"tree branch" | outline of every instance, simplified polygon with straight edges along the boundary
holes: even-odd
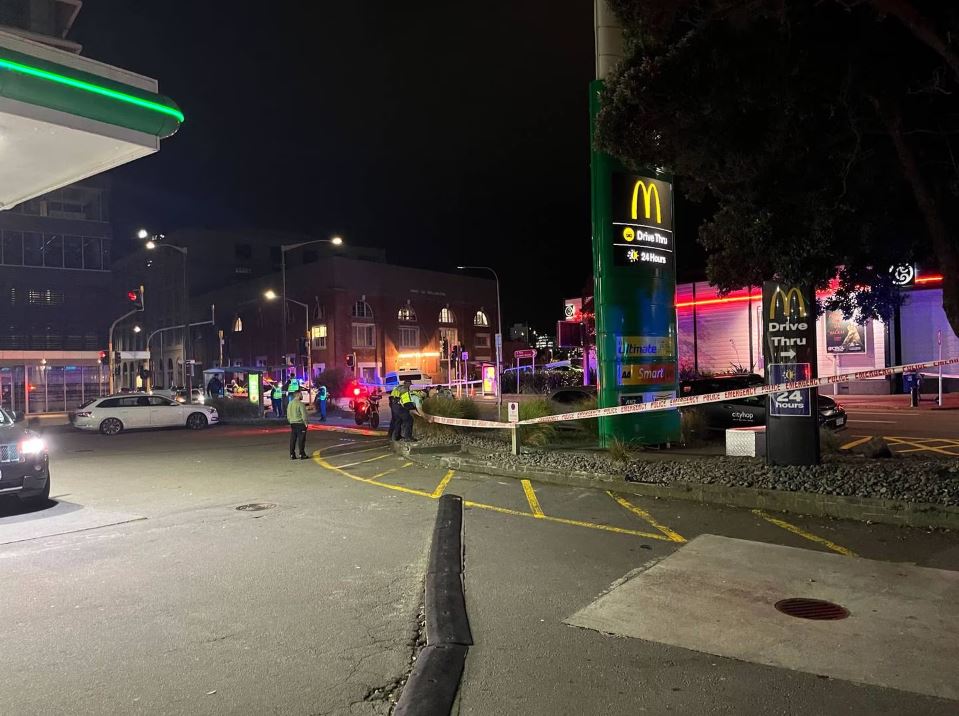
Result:
[[[917,39],[941,56],[959,80],[959,55],[952,48],[938,33],[932,21],[925,17],[907,0],[871,0],[872,4],[882,13],[895,17],[912,32]]]

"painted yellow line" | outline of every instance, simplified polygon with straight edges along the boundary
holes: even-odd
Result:
[[[487,510],[509,515],[527,517],[555,523],[586,528],[618,534],[641,537],[654,540],[671,541],[663,535],[616,527],[595,523],[548,516],[544,515],[540,509],[538,514],[520,511],[488,504],[469,501],[464,501],[464,506]],[[341,468],[331,464],[322,457],[321,451],[315,451],[312,456],[315,463],[328,470],[338,473],[355,481],[425,498],[436,499],[436,494],[378,481],[374,478],[366,478],[354,475]],[[387,474],[393,470],[389,470],[379,475]],[[533,501],[537,500],[533,493]],[[528,480],[522,481],[529,484]]]
[[[867,442],[872,439],[872,436],[866,436],[852,441],[841,446],[840,449],[844,450],[848,450],[858,446]]]
[[[365,478],[354,475],[338,467],[331,464],[322,458],[318,451],[313,457],[314,461],[323,468],[339,473],[353,480],[364,483],[374,485],[395,491],[429,498],[433,497],[430,493],[387,483],[383,483],[371,478]]]
[[[624,498],[615,494],[608,490],[607,494],[623,507],[648,523],[661,532],[673,542],[685,543],[687,540],[676,532],[658,522],[653,516],[641,508],[633,504]]]
[[[400,467],[403,468],[407,468],[412,466],[416,463],[412,462],[406,462]]]
[[[393,456],[393,453],[390,453],[378,456],[364,460],[337,466],[341,469],[363,464],[387,458]]]
[[[447,486],[451,480],[453,476],[453,470],[449,470],[445,475],[441,481],[437,486],[433,492],[431,496],[437,499],[442,496]]]
[[[541,508],[533,488],[529,480],[522,478],[521,483],[532,513],[534,517],[543,518],[544,514]]]
[[[487,510],[509,515],[533,518],[565,525],[581,527],[619,534],[635,536],[664,541],[670,541],[664,535],[616,527],[595,523],[535,514],[471,501],[464,501],[464,506]]]
[[[906,453],[922,451],[931,451],[954,457],[959,456],[959,453],[950,452],[946,448],[926,447],[918,447],[914,448],[898,450],[895,453]]]
[[[858,555],[852,551],[817,535],[808,532],[792,524],[770,516],[760,510],[752,510],[753,513],[770,523],[792,533],[823,546],[842,555],[852,557],[857,557]]]

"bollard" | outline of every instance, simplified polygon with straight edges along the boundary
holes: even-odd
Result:
[[[512,455],[518,455],[520,446],[519,435],[519,426],[513,425],[511,432],[511,451]]]

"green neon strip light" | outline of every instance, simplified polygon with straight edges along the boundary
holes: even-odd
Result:
[[[175,117],[180,123],[184,121],[184,114],[177,109],[155,102],[55,73],[0,58],[0,69],[5,69],[43,79],[114,99]]]

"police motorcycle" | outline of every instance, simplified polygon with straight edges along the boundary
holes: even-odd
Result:
[[[379,411],[379,404],[383,394],[377,389],[372,392],[360,391],[354,389],[354,397],[352,401],[354,412],[354,418],[356,425],[362,425],[368,423],[372,429],[377,428],[380,422]]]

